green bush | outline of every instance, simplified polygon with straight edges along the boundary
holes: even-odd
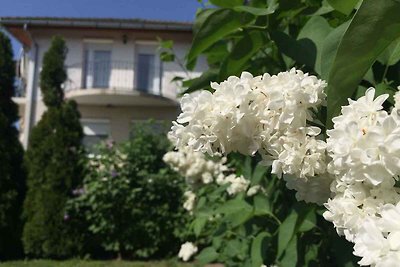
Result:
[[[134,131],[130,140],[119,145],[115,145],[110,141],[99,146],[97,155],[90,154],[88,161],[88,171],[81,186],[73,191],[76,197],[69,201],[67,211],[71,223],[86,224],[91,235],[87,238],[99,241],[103,249],[114,253],[118,257],[147,259],[152,258],[159,258],[176,254],[185,233],[180,230],[186,222],[187,218],[181,206],[183,179],[167,167],[162,160],[163,155],[168,151],[170,145],[165,135],[153,134],[150,125],[142,124]]]
[[[13,258],[22,254],[21,237],[21,231],[22,227],[20,218],[23,199],[25,191],[25,173],[22,167],[23,155],[23,150],[18,138],[18,132],[14,124],[15,124],[18,118],[18,110],[17,105],[11,100],[14,90],[15,66],[14,66],[12,50],[10,40],[0,31],[0,237],[0,259]]]
[[[70,255],[76,248],[77,244],[73,229],[68,228],[64,216],[65,204],[72,191],[81,181],[83,168],[81,162],[81,141],[83,134],[79,119],[80,115],[75,102],[64,102],[61,86],[66,76],[63,64],[66,54],[66,47],[62,38],[56,36],[52,41],[51,48],[45,53],[41,75],[41,88],[47,108],[40,121],[32,130],[26,155],[26,164],[28,172],[28,190],[24,205],[24,217],[26,221],[23,232],[23,240],[25,252],[28,256],[37,257],[63,258]]]

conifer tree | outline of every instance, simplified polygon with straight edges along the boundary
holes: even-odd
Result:
[[[15,65],[13,59],[13,54],[11,44],[9,38],[0,31],[0,260],[5,259],[14,258],[20,255],[22,251],[21,241],[21,235],[22,225],[20,220],[25,188],[25,173],[22,166],[23,160],[23,149],[18,139],[18,132],[15,125],[18,119],[18,107],[12,100],[13,93],[15,89],[14,85],[15,73]]]
[[[70,256],[75,246],[74,236],[68,223],[68,218],[65,214],[65,205],[73,190],[80,181],[82,177],[81,152],[81,141],[83,134],[79,119],[80,115],[75,102],[71,101],[65,102],[62,86],[67,77],[64,62],[67,53],[67,49],[64,40],[60,37],[54,37],[50,47],[44,56],[42,70],[40,76],[40,86],[44,102],[47,108],[40,121],[32,130],[26,155],[26,164],[28,171],[28,189],[24,207],[24,217],[26,221],[23,233],[24,250],[27,255],[36,257],[59,258]]]

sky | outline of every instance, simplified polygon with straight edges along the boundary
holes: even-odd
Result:
[[[119,18],[134,18],[162,20],[185,21],[190,22],[194,20],[196,10],[202,5],[196,0],[0,0],[1,5],[0,12],[0,17],[11,16],[33,16],[62,17],[96,17]],[[15,40],[12,40],[15,55],[19,50],[20,46]]]

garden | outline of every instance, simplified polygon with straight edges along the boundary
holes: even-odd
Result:
[[[115,266],[176,266],[205,266],[209,264],[237,267],[367,266],[386,267],[400,266],[400,0],[209,0],[195,16],[193,41],[183,63],[175,54],[173,41],[161,40],[159,50],[162,61],[178,61],[183,69],[193,70],[198,60],[206,60],[209,68],[197,78],[174,77],[174,81],[181,84],[181,112],[166,134],[154,134],[150,122],[136,129],[130,140],[120,144],[108,140],[97,147],[94,154],[87,153],[81,144],[82,134],[76,103],[64,100],[62,86],[66,78],[64,61],[67,51],[62,37],[55,37],[45,56],[39,84],[48,110],[32,132],[27,152],[21,148],[14,123],[17,119],[16,107],[11,98],[15,76],[10,43],[4,35],[0,35],[0,252],[1,266]]]

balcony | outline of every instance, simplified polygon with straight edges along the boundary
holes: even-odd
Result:
[[[15,79],[15,90],[13,96],[13,100],[16,104],[21,105],[25,105],[26,99],[26,83],[24,78],[20,77],[19,77]]]
[[[140,66],[136,68],[134,62],[116,61],[90,61],[67,66],[67,70],[68,78],[64,85],[65,97],[69,99],[74,99],[78,104],[89,105],[122,106],[177,106],[177,101],[162,96],[161,83],[161,70],[157,70],[152,66]],[[135,71],[141,68],[141,71]]]

